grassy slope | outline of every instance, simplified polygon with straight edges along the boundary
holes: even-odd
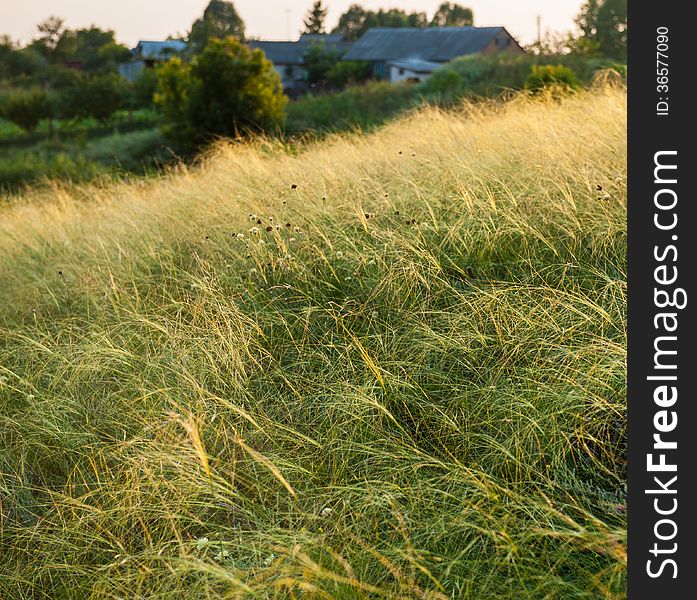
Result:
[[[155,181],[32,195],[0,209],[0,494],[0,597],[70,598],[218,598],[221,592],[262,597],[400,598],[590,598],[622,596],[625,568],[623,483],[625,464],[625,92],[608,88],[559,102],[522,100],[457,115],[425,110],[368,136],[334,137],[294,154],[270,143],[220,149],[200,168]]]

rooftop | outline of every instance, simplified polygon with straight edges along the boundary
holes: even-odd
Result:
[[[340,35],[310,34],[303,34],[298,41],[271,41],[253,40],[249,42],[249,47],[261,49],[269,60],[274,64],[295,65],[300,65],[304,63],[304,57],[309,47],[316,44],[322,44],[328,49],[334,49],[344,51],[348,50],[353,44],[347,41]]]
[[[132,51],[132,53],[137,54],[140,58],[147,59],[152,59],[159,58],[165,54],[180,52],[187,48],[187,43],[181,40],[149,41],[141,40]]]
[[[505,31],[504,27],[470,27],[388,28],[379,28],[369,29],[353,46],[344,57],[347,60],[370,61],[387,61],[397,59],[415,58],[436,62],[446,62],[456,57],[482,51],[497,34]]]

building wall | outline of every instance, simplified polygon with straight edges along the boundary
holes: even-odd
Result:
[[[508,32],[504,30],[498,33],[489,43],[482,52],[484,54],[489,54],[501,51],[506,51],[515,54],[524,54],[525,52],[523,48],[518,43]]]
[[[128,81],[131,82],[135,81],[140,73],[145,69],[145,65],[144,61],[135,61],[137,62],[124,63],[118,64],[118,71],[120,75]]]
[[[406,69],[400,68],[394,65],[389,65],[389,82],[394,83],[411,80],[423,81],[429,78],[431,74],[429,73],[419,73]]]

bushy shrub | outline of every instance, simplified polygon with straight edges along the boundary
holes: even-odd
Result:
[[[350,87],[341,92],[334,94],[312,96],[308,95],[290,104],[288,108],[287,131],[293,133],[316,130],[323,131],[335,131],[359,127],[363,128],[377,125],[407,109],[414,105],[413,86],[406,84],[392,84],[384,82],[370,82],[365,85]]]
[[[154,96],[157,85],[157,75],[155,69],[143,69],[133,83],[132,91],[133,97],[133,103],[136,108],[149,107],[153,106]]]
[[[285,118],[285,106],[287,99],[283,94],[280,78],[273,66],[260,50],[252,50],[235,38],[230,37],[225,40],[212,39],[200,55],[194,58],[190,65],[176,59],[170,60],[158,70],[158,82],[155,97],[156,104],[161,107],[166,123],[166,133],[181,143],[199,145],[216,136],[232,136],[255,132],[270,132],[282,126]]]
[[[621,71],[622,66],[605,59],[591,58],[575,55],[542,56],[528,55],[513,55],[502,53],[494,56],[475,55],[457,58],[434,72],[428,80],[417,86],[418,93],[429,101],[446,104],[465,96],[490,96],[495,95],[506,89],[523,89],[534,66],[557,65],[569,69],[574,73],[575,85],[590,82],[598,71],[609,68]]]
[[[525,89],[535,93],[552,88],[567,90],[576,89],[580,86],[575,73],[572,69],[561,65],[533,65],[530,73],[524,84]]]
[[[115,73],[108,74],[95,76],[85,79],[77,85],[70,86],[61,92],[61,116],[68,118],[87,118],[92,117],[104,124],[114,113],[125,105],[128,89],[128,83]]]
[[[320,43],[311,45],[305,55],[304,59],[307,72],[307,80],[310,85],[315,85],[322,84],[328,80],[328,73],[340,63],[342,52],[332,48],[326,48],[324,44]]]
[[[371,64],[366,62],[350,61],[340,61],[331,67],[326,74],[326,80],[329,85],[334,88],[344,88],[346,85],[360,83],[370,79],[372,72]]]
[[[52,103],[48,93],[38,87],[26,90],[16,90],[6,95],[0,107],[0,116],[12,122],[30,132],[35,130],[38,122],[52,114]]]

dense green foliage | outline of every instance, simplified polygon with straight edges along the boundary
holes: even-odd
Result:
[[[473,10],[452,2],[444,2],[438,7],[429,25],[436,27],[453,26],[473,26]]]
[[[43,118],[52,114],[51,100],[46,92],[39,88],[13,90],[0,99],[0,116],[14,123],[27,131],[32,132]]]
[[[347,11],[340,16],[337,24],[331,32],[341,34],[352,41],[357,39],[370,28],[423,27],[429,25],[426,13],[417,11],[409,13],[401,9],[394,8],[386,10],[381,9],[377,11],[367,10],[356,4],[352,4]]]
[[[212,39],[224,39],[231,36],[243,39],[245,28],[244,23],[235,8],[233,3],[223,0],[210,0],[202,16],[193,23],[188,40],[193,52],[201,52]]]
[[[326,81],[329,87],[340,91],[349,85],[355,85],[368,80],[372,77],[372,65],[366,62],[342,60],[333,65],[325,74]]]
[[[128,60],[130,56],[128,48],[116,41],[114,31],[101,29],[95,26],[74,30],[66,28],[63,20],[57,17],[49,17],[36,26],[40,34],[26,47],[43,59],[35,62],[25,60],[26,65],[22,69],[25,76],[32,80],[60,78],[64,69],[74,67],[87,74],[101,74],[114,71],[118,63]],[[5,54],[21,53],[21,48],[9,48],[5,43]]]
[[[582,34],[575,44],[577,50],[591,55],[604,56],[626,61],[627,53],[627,0],[587,0],[576,20],[578,26]]]
[[[304,63],[307,70],[307,83],[312,87],[326,82],[329,71],[340,63],[343,51],[330,47],[321,42],[317,42],[310,45],[304,56]]]
[[[365,85],[350,87],[340,93],[323,95],[308,95],[288,105],[287,110],[286,131],[290,134],[305,132],[332,131],[341,131],[374,126],[383,123],[389,118],[412,107],[414,100],[414,89],[407,85],[394,85],[384,82],[370,82]]]
[[[525,82],[524,88],[534,93],[539,93],[554,88],[561,88],[561,90],[577,89],[579,85],[576,75],[572,69],[559,65],[533,65],[532,70]]]
[[[217,136],[239,136],[257,132],[271,132],[282,127],[285,117],[284,109],[287,99],[283,94],[280,79],[276,71],[260,50],[252,50],[235,38],[231,37],[224,40],[212,39],[203,51],[188,64],[176,59],[169,60],[159,71],[156,101],[165,114],[167,134],[181,143],[199,145],[210,141]]]
[[[130,87],[120,76],[114,73],[110,73],[87,78],[78,85],[70,86],[61,94],[62,116],[70,118],[87,118],[92,117],[101,122],[105,122],[118,110],[122,108],[127,104]]]

